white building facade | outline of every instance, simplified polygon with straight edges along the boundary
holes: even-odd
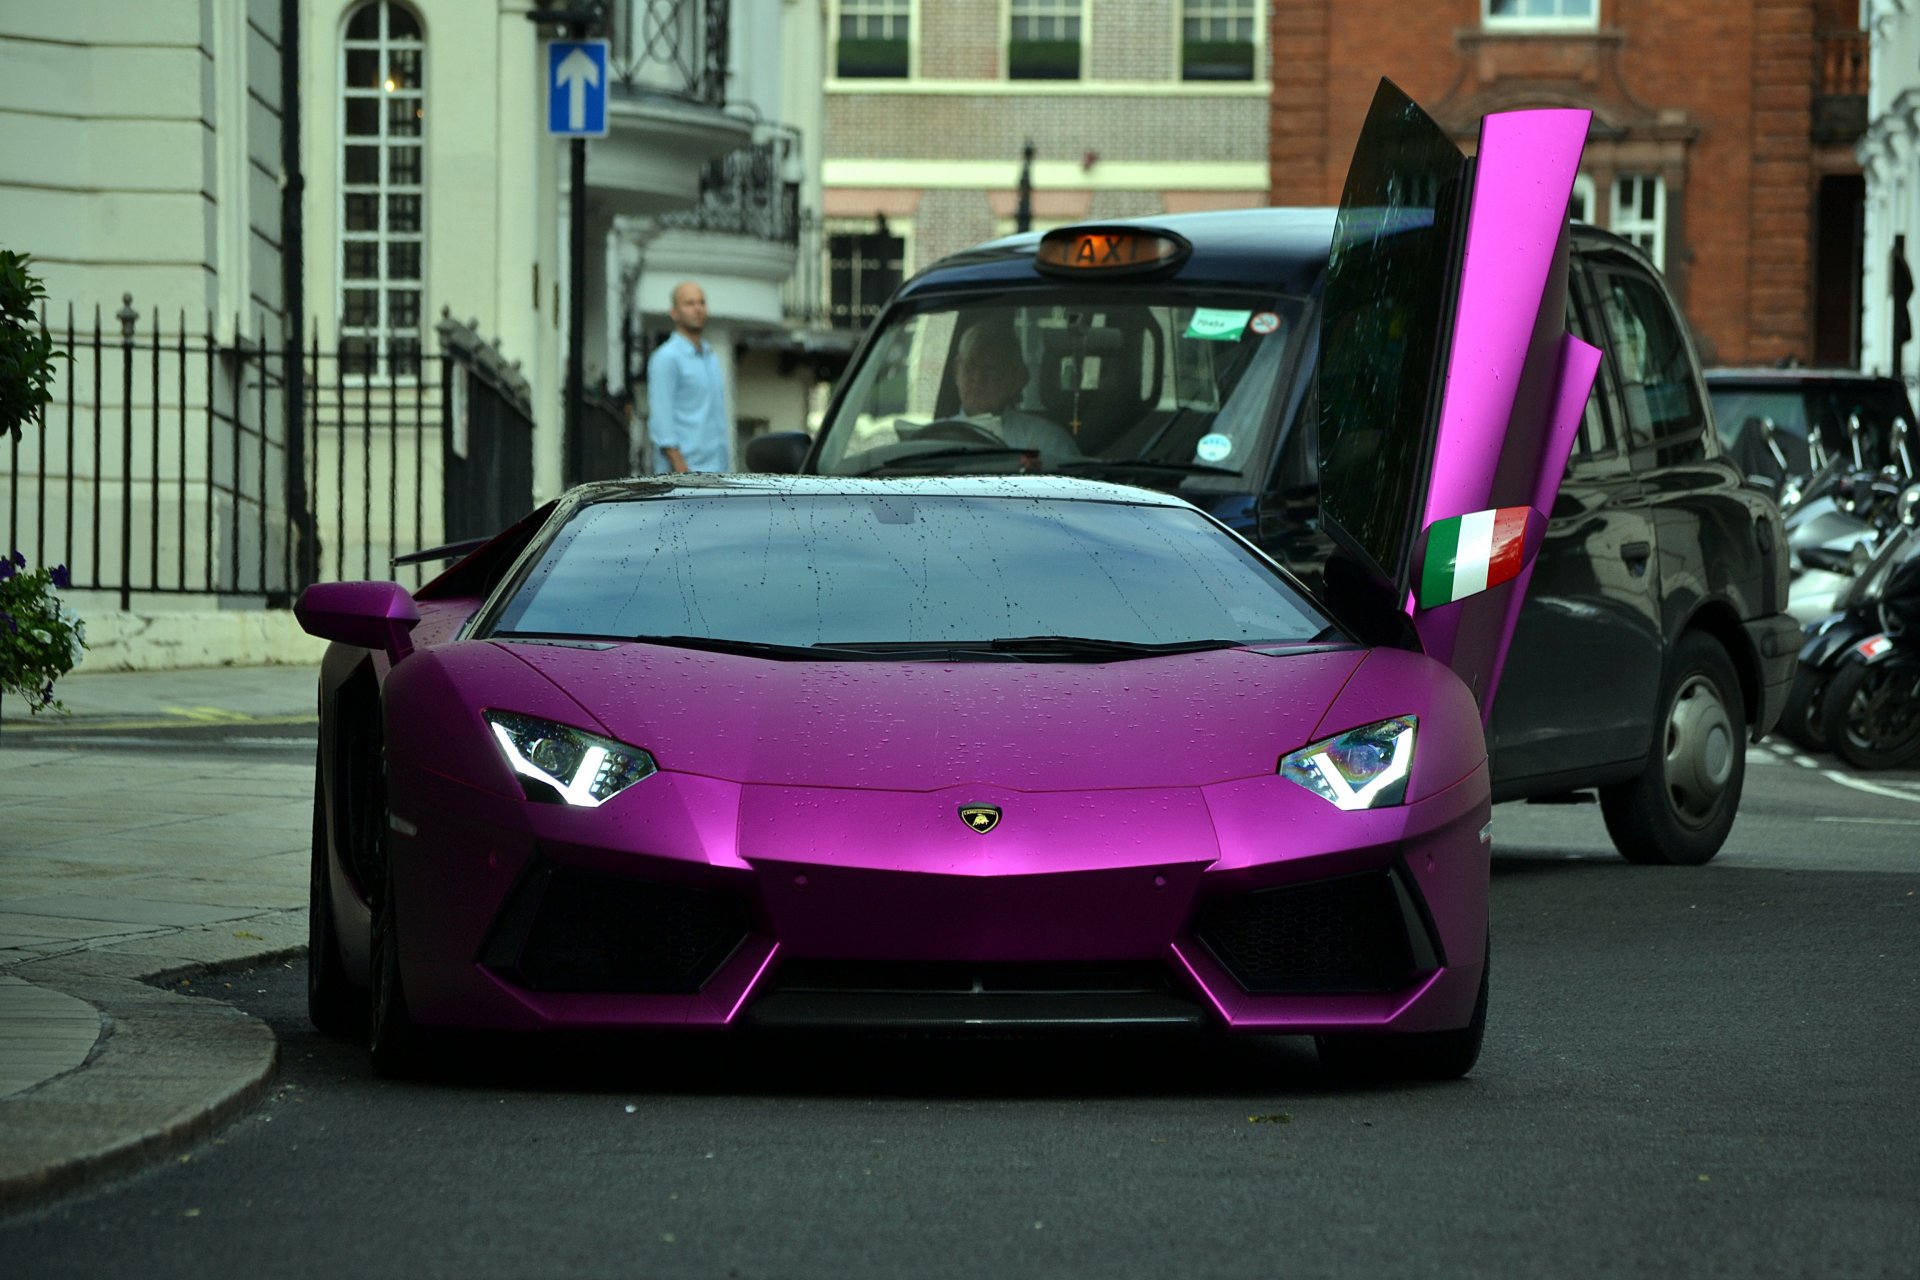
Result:
[[[1911,0],[1864,0],[1869,44],[1868,125],[1857,149],[1866,187],[1861,355],[1861,368],[1870,372],[1899,374],[1911,390],[1920,383],[1920,341],[1907,340],[1895,358],[1896,322],[1904,311],[1904,333],[1913,333],[1914,309],[1911,301],[1898,308],[1894,300],[1896,250],[1910,271],[1920,270],[1920,5]]]

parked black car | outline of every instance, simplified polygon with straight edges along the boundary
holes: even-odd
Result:
[[[1169,233],[1191,250],[1162,266],[1076,275],[1043,264],[1085,228],[1006,238],[947,258],[904,284],[861,344],[818,433],[761,437],[748,450],[755,469],[887,475],[1046,469],[1168,489],[1210,512],[1310,582],[1318,582],[1334,547],[1318,527],[1320,310],[1335,212],[1273,209],[1162,217],[1106,226]],[[1724,456],[1688,332],[1650,260],[1619,236],[1575,226],[1566,327],[1606,352],[1523,609],[1489,728],[1495,799],[1548,798],[1596,787],[1615,847],[1638,863],[1702,863],[1718,852],[1737,813],[1747,741],[1769,730],[1781,710],[1801,635],[1786,609],[1788,562],[1775,503]],[[1396,318],[1382,314],[1361,341],[1391,346]]]

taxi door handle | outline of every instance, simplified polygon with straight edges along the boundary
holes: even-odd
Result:
[[[1651,551],[1650,543],[1643,541],[1624,542],[1620,548],[1621,558],[1628,566],[1633,576],[1638,577],[1644,574]]]

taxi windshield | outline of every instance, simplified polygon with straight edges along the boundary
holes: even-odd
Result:
[[[1079,290],[937,301],[888,315],[824,427],[818,470],[835,475],[1042,471],[1154,482],[1157,488],[1244,490],[1266,434],[1297,414],[1312,369],[1305,358],[1304,300],[1267,293],[1187,295],[1162,285],[1150,293]]]

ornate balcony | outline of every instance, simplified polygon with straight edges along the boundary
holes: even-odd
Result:
[[[797,158],[798,138],[782,132],[708,162],[701,173],[699,201],[693,208],[664,214],[658,220],[664,230],[698,231],[746,237],[797,247],[800,231],[799,183],[786,177],[790,161]]]
[[[748,143],[754,134],[751,120],[725,110],[729,43],[729,0],[616,0],[608,19],[611,62],[608,139],[589,147],[588,184],[610,213],[657,214],[686,208],[701,199],[704,165]]]

